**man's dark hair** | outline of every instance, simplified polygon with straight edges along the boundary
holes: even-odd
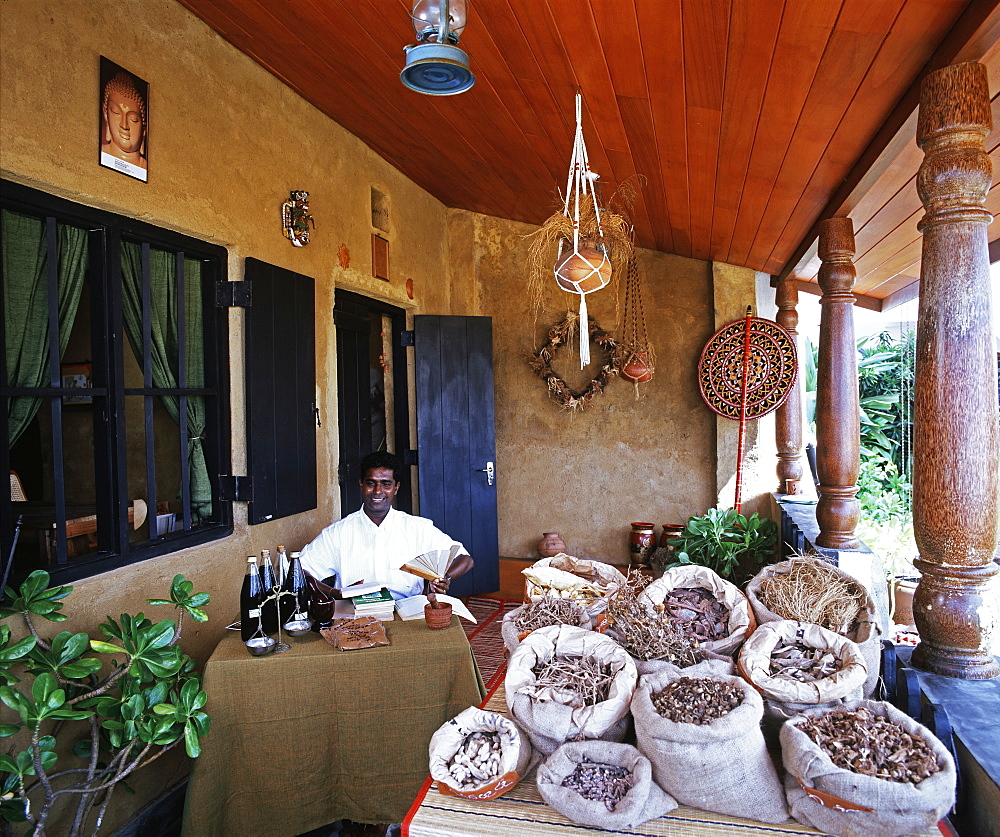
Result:
[[[393,473],[393,477],[395,481],[399,482],[404,465],[400,457],[385,451],[376,451],[367,455],[361,460],[360,467],[361,480],[363,480],[368,471],[374,469],[391,469]]]

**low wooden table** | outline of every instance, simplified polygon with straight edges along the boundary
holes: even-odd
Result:
[[[183,827],[186,837],[297,835],[344,817],[359,822],[400,822],[428,773],[428,742],[438,726],[484,698],[483,684],[470,647],[456,616],[447,630],[430,631],[422,620],[385,622],[391,646],[342,653],[317,635],[287,639],[293,650],[258,658],[249,655],[237,632],[227,632],[205,666],[204,683],[211,726],[200,757],[194,760],[188,787]]]

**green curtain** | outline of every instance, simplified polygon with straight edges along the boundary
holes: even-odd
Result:
[[[2,227],[3,301],[6,334],[5,345],[8,385],[14,387],[47,387],[49,383],[49,329],[46,232],[44,219],[4,210],[0,214]],[[60,359],[67,346],[79,303],[86,268],[87,235],[85,230],[59,223],[57,230],[59,352]],[[37,413],[42,401],[40,397],[13,397],[8,399],[8,446],[13,445]]]
[[[179,387],[178,349],[179,341],[176,271],[176,254],[150,248],[151,318],[151,346],[153,387],[174,388]],[[201,396],[187,396],[188,461],[192,517],[195,522],[209,519],[212,512],[212,492],[203,446],[206,418],[205,399]],[[186,387],[199,388],[204,386],[204,340],[201,280],[201,263],[193,259],[184,259]],[[142,290],[141,245],[122,242],[123,318],[125,331],[137,362],[142,369]],[[179,424],[179,398],[164,395],[161,400],[172,419]]]

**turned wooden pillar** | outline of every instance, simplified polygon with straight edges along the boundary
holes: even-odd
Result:
[[[818,246],[821,263],[818,278],[822,291],[816,402],[816,454],[819,483],[816,516],[820,531],[815,544],[824,548],[855,549],[861,545],[854,532],[859,516],[856,485],[860,464],[860,415],[857,358],[853,319],[854,296],[852,290],[857,276],[851,257],[856,252],[851,218],[835,217],[821,221]]]
[[[802,452],[802,426],[801,381],[798,375],[785,401],[776,411],[775,425],[777,457],[778,493],[792,495],[799,493],[799,483],[803,475]],[[794,278],[778,279],[776,290],[776,303],[777,307],[776,322],[787,330],[795,342],[798,355],[799,344],[797,328],[798,316],[796,309],[798,298],[798,288]]]
[[[912,604],[920,641],[912,656],[914,665],[937,674],[975,680],[1000,676],[1000,668],[989,650],[996,617],[983,598],[986,584],[999,570],[991,560],[997,543],[998,437],[997,369],[992,323],[987,231],[992,216],[984,207],[993,169],[983,143],[992,123],[986,67],[973,62],[946,67],[929,75],[923,83],[916,141],[925,154],[916,183],[926,212],[918,226],[923,235],[914,391],[913,526],[920,556],[914,564],[923,573]]]

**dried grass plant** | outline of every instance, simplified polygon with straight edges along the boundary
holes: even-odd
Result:
[[[766,607],[783,618],[817,624],[841,634],[849,633],[865,606],[867,595],[862,585],[838,572],[820,559],[806,555],[791,559],[789,572],[775,573],[762,580],[757,591],[757,596]]]

